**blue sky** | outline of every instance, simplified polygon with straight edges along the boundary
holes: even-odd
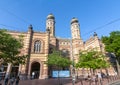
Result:
[[[55,32],[56,30],[56,36],[59,37],[65,38],[69,38],[71,37],[70,24],[71,19],[74,17],[78,18],[80,24],[80,28],[81,36],[83,40],[87,40],[92,34],[93,36],[93,32],[96,31],[99,37],[104,36],[108,36],[111,31],[113,31],[120,30],[120,0],[0,0],[0,28],[5,28],[9,30],[22,31],[27,31],[28,29],[29,24],[32,24],[33,26],[34,31],[42,31],[44,32],[46,28],[45,29],[46,18],[48,14],[52,13],[55,17],[56,23],[55,28],[56,26]]]

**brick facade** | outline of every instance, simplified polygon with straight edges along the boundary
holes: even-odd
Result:
[[[35,61],[36,62],[40,64],[39,78],[42,79],[47,78],[48,76],[48,68],[46,64],[45,65],[45,61],[47,61],[47,58],[50,50],[54,48],[58,49],[63,51],[68,53],[67,54],[66,56],[70,58],[68,59],[72,59],[71,56],[71,39],[57,38],[55,35],[55,17],[51,14],[50,13],[47,17],[46,24],[46,31],[44,32],[35,32],[31,24],[28,28],[28,32],[23,32],[25,33],[19,32],[17,32],[9,31],[10,34],[17,38],[18,38],[19,35],[23,35],[23,43],[24,45],[22,49],[21,50],[21,55],[26,55],[26,54],[30,56],[29,60],[28,58],[28,63],[26,65],[22,65],[20,70],[22,74],[27,74],[25,75],[31,76],[32,72],[31,73],[32,65]],[[104,52],[104,46],[101,42],[97,35],[92,36],[92,37],[85,42],[82,39],[80,35],[80,26],[78,21],[77,18],[73,18],[71,21],[71,28],[72,42],[73,54],[75,62],[79,61],[78,60],[78,55],[80,51],[92,49],[97,47],[97,50]],[[36,53],[35,50],[35,43],[36,41],[40,41],[40,51]]]

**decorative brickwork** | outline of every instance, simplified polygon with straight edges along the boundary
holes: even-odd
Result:
[[[20,32],[15,32],[9,31],[10,34],[14,36],[13,37],[17,38],[20,36],[18,35],[23,35],[23,45],[24,45],[22,49],[21,50],[21,54],[19,55],[26,55],[26,54],[30,56],[30,58],[28,60],[26,65],[24,65],[20,66],[19,71],[20,69],[22,74],[26,74],[30,77],[31,76],[31,72],[32,70],[31,66],[33,62],[38,62],[40,65],[39,78],[42,79],[47,78],[48,76],[48,66],[44,63],[48,60],[47,59],[49,52],[49,50],[55,48],[58,50],[62,50],[63,52],[67,52],[67,54],[66,56],[70,58],[68,59],[72,59],[71,56],[71,45],[70,43],[71,39],[56,38],[55,35],[55,19],[53,15],[51,14],[47,16],[46,25],[46,32],[34,32],[33,29],[32,25],[29,26],[28,30],[29,31],[24,33]],[[77,18],[73,18],[71,21],[71,30],[72,40],[73,54],[75,62],[78,62],[79,55],[78,57],[80,51],[87,50],[95,48],[97,48],[98,51],[100,51],[104,52],[104,46],[101,42],[97,35],[96,34],[89,39],[85,42],[82,40],[80,32],[80,27],[79,22]],[[39,40],[41,43],[40,47],[40,51],[39,53],[35,53],[34,50],[34,45],[36,40]]]

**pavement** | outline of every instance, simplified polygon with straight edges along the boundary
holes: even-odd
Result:
[[[46,79],[40,80],[36,79],[32,80],[24,80],[20,81],[19,85],[73,85],[72,83],[72,79],[68,78],[61,78],[59,83],[59,80],[57,78],[55,79],[48,79],[44,80]],[[96,82],[91,82],[87,80],[82,80],[81,82],[81,79],[78,79],[74,85],[95,85],[99,85],[98,82],[94,83]],[[102,81],[103,84],[101,85],[107,85],[107,80],[106,79]]]
[[[19,85],[73,85],[72,83],[72,79],[70,78],[58,78],[60,79],[56,78],[53,78],[49,79],[40,79],[26,80],[20,80]],[[101,84],[98,82],[90,82],[89,80],[85,80],[77,79],[76,83],[74,85],[120,85],[120,80],[116,79],[115,80],[107,79],[106,78],[102,80],[102,84]]]
[[[120,85],[120,80],[115,80],[117,81],[113,81],[107,84],[108,85]]]

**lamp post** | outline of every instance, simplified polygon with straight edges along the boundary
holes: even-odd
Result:
[[[73,49],[72,43],[72,39],[70,39],[70,44],[71,52],[72,64],[72,71],[71,69],[72,73],[72,85],[75,85],[75,81],[76,77],[75,79],[75,73],[74,62]]]

